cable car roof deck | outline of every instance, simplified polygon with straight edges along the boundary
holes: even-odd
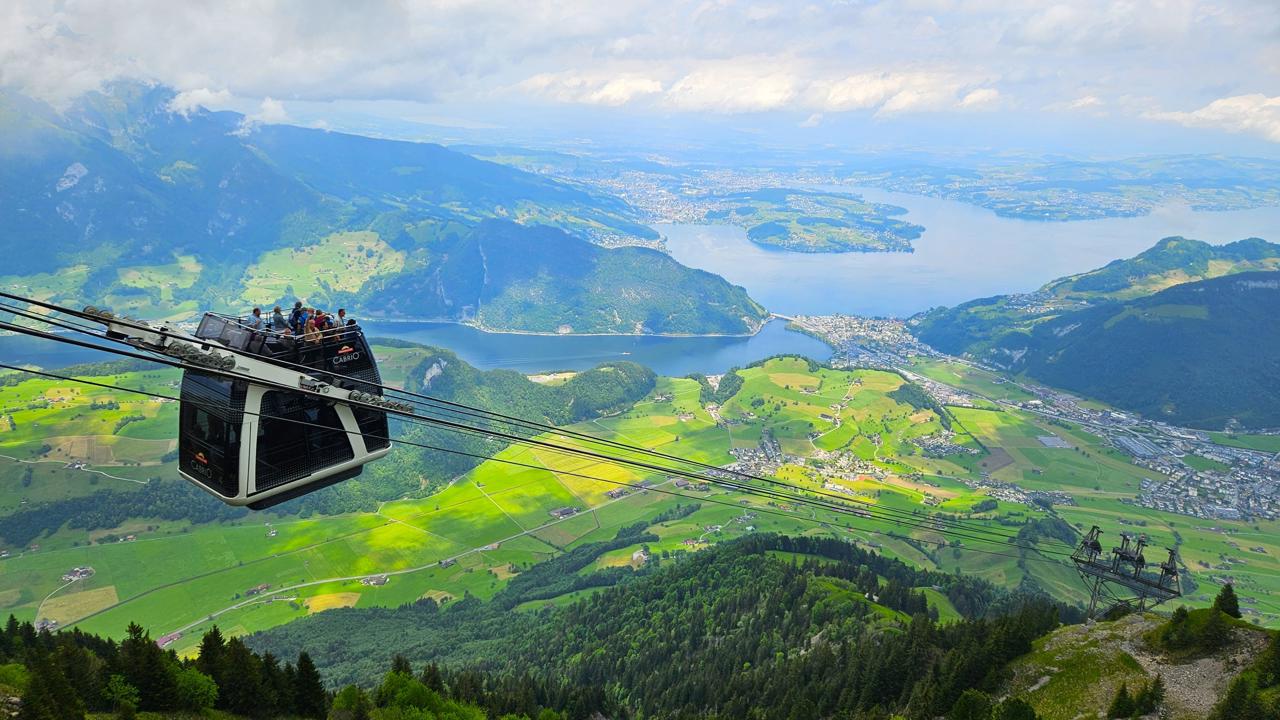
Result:
[[[347,325],[317,332],[309,335],[295,335],[267,329],[254,329],[244,318],[206,311],[195,333],[196,338],[217,343],[228,349],[259,357],[265,360],[277,360],[305,366],[313,369],[341,373],[369,383],[380,383],[372,355],[362,330],[358,325]]]

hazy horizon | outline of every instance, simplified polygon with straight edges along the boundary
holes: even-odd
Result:
[[[785,4],[715,2],[586,4],[376,3],[355,8],[336,3],[276,3],[255,7],[186,7],[140,0],[126,5],[16,2],[0,13],[0,86],[59,104],[115,79],[132,79],[172,86],[178,94],[172,110],[235,109],[262,123],[285,123],[446,142],[517,143],[547,147],[621,147],[660,153],[689,148],[743,147],[871,152],[885,149],[1112,158],[1145,154],[1194,153],[1280,157],[1280,6],[1251,0],[1040,3],[954,2]]]

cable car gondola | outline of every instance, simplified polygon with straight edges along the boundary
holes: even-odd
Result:
[[[245,380],[185,369],[180,394],[179,474],[229,503],[261,509],[360,475],[364,465],[387,454],[390,449],[387,415],[384,411],[353,405],[325,397],[325,390],[342,389],[381,398],[381,381],[373,355],[359,326],[348,326],[321,333],[314,342],[272,332],[254,330],[234,317],[206,312],[194,337],[215,349],[234,351],[237,370],[247,370]],[[296,384],[305,393],[279,388]]]
[[[305,338],[254,328],[238,318],[211,312],[204,315],[194,336],[165,326],[155,327],[137,320],[119,320],[110,313],[86,307],[85,312],[105,323],[110,337],[181,360],[184,368],[180,397],[179,475],[229,504],[262,509],[360,475],[364,465],[385,456],[391,449],[386,408],[412,414],[412,406],[384,398],[376,361],[359,326],[341,326]]]

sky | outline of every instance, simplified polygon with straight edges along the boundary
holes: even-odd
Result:
[[[238,2],[190,3],[155,0],[35,2],[7,0],[0,9],[0,84],[59,104],[116,78],[143,79],[177,89],[174,110],[235,108],[262,122],[398,128],[414,122],[452,129],[462,138],[660,138],[683,144],[733,136],[781,145],[832,144],[853,147],[1003,148],[1079,153],[1214,152],[1280,155],[1280,3],[1275,0],[1076,0],[1069,2],[981,0],[919,0],[826,2],[634,1]]]

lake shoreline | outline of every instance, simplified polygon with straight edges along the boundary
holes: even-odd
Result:
[[[493,329],[482,325],[446,318],[391,318],[367,316],[362,319],[372,323],[399,324],[419,324],[423,323],[455,325],[468,328],[488,335],[502,335],[548,337],[607,337],[630,338],[748,338],[757,336],[768,323],[776,319],[790,320],[790,318],[770,312],[751,333],[583,333],[575,332],[565,333],[542,331],[508,330]]]

